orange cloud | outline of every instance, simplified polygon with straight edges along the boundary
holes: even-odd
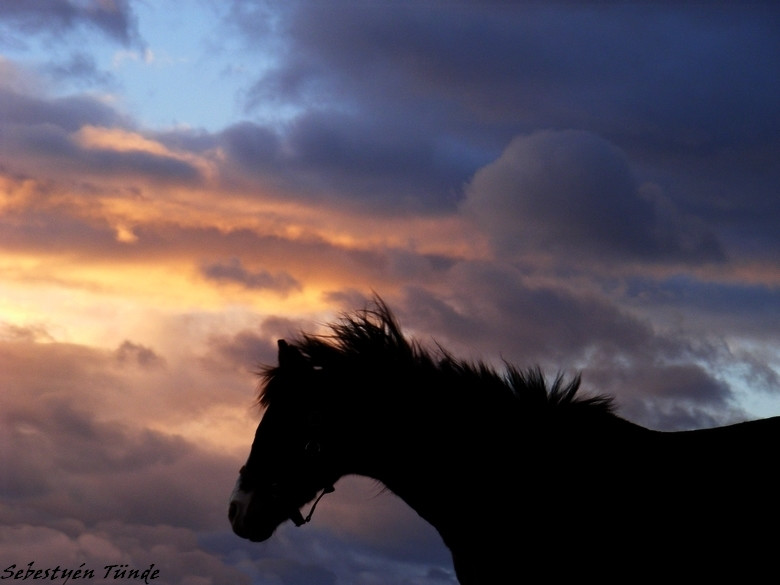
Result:
[[[137,133],[117,128],[105,128],[88,125],[79,129],[75,134],[76,141],[84,148],[92,148],[107,149],[119,151],[127,151],[138,150],[166,156],[175,156],[171,151],[159,143],[144,137]]]

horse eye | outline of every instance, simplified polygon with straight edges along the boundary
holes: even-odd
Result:
[[[315,441],[308,441],[304,447],[304,451],[307,456],[315,457],[321,453],[321,446],[319,442]]]

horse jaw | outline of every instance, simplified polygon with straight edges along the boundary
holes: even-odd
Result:
[[[278,526],[290,518],[282,513],[274,514],[272,510],[265,510],[258,508],[257,503],[253,503],[254,492],[241,490],[241,478],[239,478],[232,492],[229,505],[228,516],[234,533],[240,537],[255,542],[261,542],[270,538]]]

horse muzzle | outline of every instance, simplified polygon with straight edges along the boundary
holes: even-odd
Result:
[[[295,514],[289,514],[285,509],[281,509],[276,505],[262,506],[255,499],[255,491],[242,491],[240,478],[231,495],[228,510],[228,518],[234,533],[240,537],[256,542],[260,542],[268,539],[280,524],[294,516]]]

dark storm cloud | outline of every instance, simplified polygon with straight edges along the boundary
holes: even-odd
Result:
[[[708,137],[751,134],[751,128],[765,136],[772,136],[762,123],[778,111],[770,98],[780,90],[775,56],[780,44],[773,27],[779,15],[770,4],[753,4],[736,8],[723,4],[702,10],[701,5],[671,4],[481,3],[382,5],[352,2],[316,3],[302,2],[290,14],[290,35],[299,51],[292,55],[288,68],[302,70],[300,77],[341,96],[348,92],[335,84],[348,84],[350,97],[366,108],[359,96],[377,98],[380,109],[395,100],[416,101],[434,96],[494,120],[582,126],[587,117],[602,116],[606,124],[644,120],[645,129],[658,126],[668,133],[681,122],[686,130],[701,128]],[[723,120],[724,111],[740,113],[737,119]],[[758,86],[770,93],[750,91]],[[287,85],[299,89],[301,82]]]
[[[780,148],[780,63],[774,57],[780,49],[776,28],[779,16],[775,6],[765,2],[738,6],[686,4],[466,3],[407,3],[388,5],[357,2],[296,2],[278,11],[275,28],[286,50],[277,52],[277,67],[258,79],[247,96],[254,105],[281,102],[302,112],[289,126],[302,171],[321,173],[323,183],[363,197],[381,197],[396,204],[437,208],[453,204],[462,194],[459,186],[481,167],[497,158],[513,137],[541,128],[586,130],[604,138],[628,155],[639,183],[656,180],[678,214],[717,221],[717,228],[739,242],[754,225],[762,225],[751,237],[778,250],[776,218],[778,213],[776,154]],[[233,24],[251,46],[257,30],[267,30],[270,20],[267,12],[242,10]],[[717,256],[717,243],[699,237],[700,251],[688,249],[683,255]],[[381,169],[366,182],[361,169],[374,169],[379,162]],[[698,244],[668,241],[674,247]],[[422,174],[416,163],[429,165]]]
[[[499,159],[478,171],[466,190],[467,197],[463,208],[491,238],[500,255],[511,255],[542,251],[565,257],[585,255],[595,259],[628,259],[700,261],[723,260],[723,253],[716,239],[695,219],[682,217],[671,202],[651,190],[642,190],[632,172],[625,154],[613,145],[589,132],[571,131],[539,132],[513,140]]]
[[[387,119],[370,119],[352,114],[325,110],[314,110],[301,115],[287,125],[283,134],[254,123],[246,122],[227,128],[219,137],[231,162],[240,170],[304,198],[321,198],[348,199],[357,207],[367,206],[391,211],[406,208],[422,211],[452,206],[476,161],[484,161],[480,155],[469,152],[445,136],[422,136],[417,127],[407,127]]]
[[[730,328],[737,328],[742,331],[750,330],[753,335],[760,335],[763,328],[766,333],[775,333],[773,324],[780,323],[780,289],[760,283],[716,283],[697,280],[688,275],[676,275],[665,280],[633,279],[628,281],[627,297],[647,305],[670,307],[685,307],[685,311],[694,311],[706,314],[709,319],[730,319]]]
[[[226,129],[221,136],[223,143],[232,159],[241,166],[250,171],[267,171],[268,167],[281,161],[281,146],[280,139],[275,132],[267,128],[248,122],[242,122]]]
[[[456,168],[441,169],[438,164],[447,162],[437,160],[436,138],[420,135],[417,130],[400,124],[390,124],[328,112],[312,112],[298,118],[291,127],[286,139],[297,169],[305,170],[322,178],[337,191],[350,193],[368,200],[395,198],[406,202],[411,198],[424,200],[427,192],[441,192],[447,187],[459,187],[460,183],[441,184],[453,178],[465,179],[466,175],[458,177]]]
[[[63,34],[81,27],[97,29],[113,40],[126,45],[138,40],[136,19],[127,0],[89,0],[85,1],[63,0],[37,0],[33,2],[25,0],[6,0],[0,4],[0,22],[4,21],[10,25],[2,28],[18,42],[24,42],[24,37],[33,34],[42,34],[55,41]]]

